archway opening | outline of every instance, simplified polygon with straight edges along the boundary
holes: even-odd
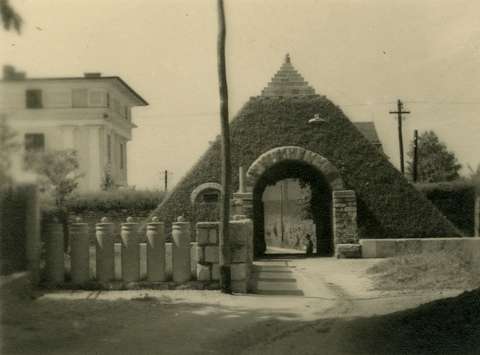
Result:
[[[254,252],[257,258],[266,254],[291,254],[305,254],[306,244],[307,244],[306,235],[310,234],[313,244],[313,255],[326,256],[332,255],[333,245],[331,187],[324,175],[315,167],[306,162],[298,160],[283,160],[267,168],[256,181],[253,191]]]

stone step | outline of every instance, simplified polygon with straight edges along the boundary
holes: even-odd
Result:
[[[296,281],[291,282],[277,281],[266,281],[256,280],[255,284],[256,286],[256,290],[267,291],[283,291],[287,290],[289,291],[294,290],[298,290],[297,286]]]
[[[295,281],[295,279],[290,271],[284,272],[259,271],[261,272],[257,272],[253,273],[253,277],[257,279],[282,280],[291,280]]]
[[[256,293],[255,294],[263,295],[278,296],[304,296],[304,293],[300,290],[289,290],[277,291],[258,290],[254,292]]]
[[[252,275],[252,284],[254,293],[258,294],[267,295],[300,296],[304,293],[299,289],[291,267],[287,266],[287,262],[283,260],[269,260],[267,261],[263,261],[255,262]]]

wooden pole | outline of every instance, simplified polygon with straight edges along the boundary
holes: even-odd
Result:
[[[231,188],[231,166],[230,145],[229,122],[228,99],[228,91],[226,71],[225,46],[226,38],[226,30],[224,6],[223,0],[217,0],[218,18],[218,33],[217,44],[219,91],[220,101],[221,139],[221,148],[222,174],[221,178],[222,190],[222,194],[220,224],[220,238],[219,242],[220,256],[219,260],[220,268],[220,285],[223,293],[231,293],[231,270],[230,266],[231,258],[231,253],[229,239],[230,202]]]
[[[414,142],[413,169],[413,181],[414,183],[417,182],[418,178],[418,130],[415,129],[414,132]]]
[[[475,237],[479,237],[480,235],[480,195],[478,191],[477,190],[475,201],[474,214],[475,212],[474,221],[474,235]]]
[[[410,112],[408,111],[403,111],[403,104],[401,100],[397,100],[397,111],[390,111],[390,114],[395,114],[397,115],[398,125],[399,143],[400,157],[400,161],[401,173],[404,174],[404,158],[403,139],[403,133],[402,122],[403,118],[402,115],[406,114],[410,114]]]
[[[164,191],[167,192],[168,190],[168,170],[165,170],[164,173]]]

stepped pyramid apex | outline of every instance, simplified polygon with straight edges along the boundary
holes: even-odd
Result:
[[[291,56],[287,53],[285,57],[285,61],[269,83],[268,86],[263,89],[261,96],[268,97],[280,97],[305,96],[316,95],[315,91],[304,79],[293,66],[291,63]]]

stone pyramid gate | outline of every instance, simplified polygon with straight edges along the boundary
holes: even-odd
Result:
[[[260,96],[250,98],[231,123],[232,163],[235,171],[232,179],[236,192],[232,202],[234,214],[245,215],[253,220],[255,255],[262,255],[266,249],[262,195],[266,188],[283,179],[301,179],[310,185],[312,191],[310,209],[316,228],[317,243],[316,248],[318,255],[360,256],[359,238],[396,238],[460,236],[458,230],[423,196],[392,165],[374,142],[368,140],[340,109],[324,96],[318,95],[293,66],[289,55]],[[154,213],[168,223],[180,215],[193,222],[218,220],[218,205],[220,186],[220,142],[218,138],[201,157],[195,165]]]

